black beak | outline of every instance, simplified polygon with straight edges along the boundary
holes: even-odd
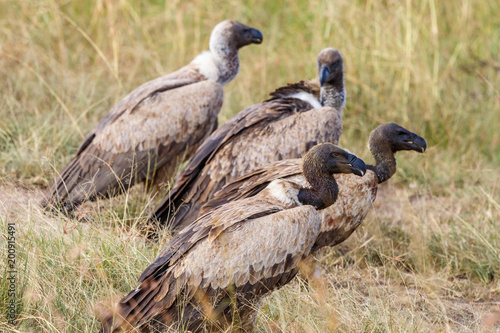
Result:
[[[320,82],[320,86],[323,86],[327,81],[330,75],[330,73],[328,68],[326,65],[322,65],[320,68],[319,75]]]
[[[252,43],[259,44],[261,44],[263,40],[263,36],[261,32],[259,30],[251,28],[251,36]]]
[[[348,154],[349,167],[353,174],[354,174],[358,176],[363,176],[366,172],[366,166],[365,162],[356,156],[352,154]]]
[[[427,147],[426,142],[423,138],[413,133],[412,134],[411,140],[405,141],[410,144],[412,150],[416,151],[420,153],[424,153]]]

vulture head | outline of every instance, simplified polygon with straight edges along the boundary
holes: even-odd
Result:
[[[427,146],[425,140],[417,134],[411,132],[395,123],[386,123],[378,127],[371,133],[369,143],[371,149],[374,144],[383,146],[385,143],[393,154],[398,151],[411,150],[421,153],[425,152]]]
[[[338,173],[352,173],[359,176],[363,176],[366,171],[366,166],[363,160],[343,149],[331,143],[324,143],[315,146],[309,150],[309,152],[305,155],[303,164],[304,174],[313,176],[317,174],[325,174],[332,175]]]
[[[303,159],[303,174],[311,186],[310,188],[301,188],[298,194],[298,198],[300,202],[306,205],[311,205],[318,209],[323,209],[333,204],[337,200],[338,194],[338,187],[333,174],[344,173],[351,173],[362,177],[366,172],[366,166],[364,162],[354,155],[330,143],[325,143],[317,145],[310,149]]]
[[[343,58],[340,52],[333,48],[326,48],[319,53],[318,58],[318,68],[320,84],[322,87],[328,83],[334,84],[339,78],[343,80],[343,73],[344,69]]]
[[[229,49],[231,51],[237,50],[244,46],[251,44],[261,44],[263,40],[263,35],[259,30],[249,27],[235,20],[226,20],[216,25],[211,34],[210,41],[210,49],[213,51],[220,51]]]

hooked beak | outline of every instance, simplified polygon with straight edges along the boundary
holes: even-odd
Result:
[[[328,68],[326,65],[322,65],[320,68],[319,74],[320,86],[323,86],[327,81],[330,75],[330,73]]]
[[[413,133],[411,134],[413,134],[410,140],[406,140],[406,142],[410,144],[412,150],[416,151],[420,153],[424,153],[427,147],[426,142],[423,138]]]
[[[366,172],[366,167],[365,162],[356,156],[352,154],[348,154],[348,160],[349,164],[348,165],[353,174],[357,175],[358,176],[363,176]]]
[[[261,44],[263,40],[263,36],[261,32],[259,30],[251,28],[251,39],[252,43],[257,44]]]

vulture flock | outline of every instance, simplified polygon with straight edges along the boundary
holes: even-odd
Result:
[[[71,215],[83,202],[120,194],[138,182],[150,181],[156,184],[176,179],[149,219],[148,237],[155,237],[159,227],[168,228],[174,235],[139,278],[139,285],[110,310],[99,315],[103,333],[136,329],[155,332],[239,330],[245,332],[253,331],[260,302],[268,294],[293,280],[304,260],[323,247],[337,245],[349,237],[365,218],[376,196],[378,184],[387,181],[396,171],[396,152],[409,149],[423,154],[427,145],[423,138],[394,123],[386,123],[375,128],[367,140],[375,165],[367,165],[352,153],[337,146],[342,130],[343,109],[346,99],[343,56],[335,48],[325,48],[317,56],[318,78],[305,80],[276,89],[267,100],[248,107],[217,129],[218,117],[223,101],[223,86],[235,78],[239,69],[238,49],[250,44],[259,44],[264,40],[261,32],[231,19],[217,24],[210,36],[209,49],[179,70],[143,84],[120,101],[84,139],[75,155],[47,191],[41,204],[45,209]],[[177,175],[178,166],[187,161],[184,167]]]

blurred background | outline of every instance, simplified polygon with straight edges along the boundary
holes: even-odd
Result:
[[[219,118],[221,123],[250,105],[265,99],[279,85],[317,77],[316,56],[323,48],[333,46],[342,52],[345,62],[347,102],[344,112],[344,131],[339,143],[370,163],[372,159],[366,146],[369,133],[381,123],[395,122],[427,139],[428,149],[424,155],[402,152],[397,155],[398,172],[380,191],[375,206],[360,229],[340,247],[323,251],[317,258],[324,271],[324,284],[308,290],[300,280],[268,298],[259,316],[258,330],[264,332],[387,331],[497,331],[500,305],[500,3],[496,0],[353,1],[349,0],[301,1],[138,1],[124,0],[0,1],[0,214],[2,235],[9,221],[17,222],[19,267],[23,267],[18,290],[19,331],[94,331],[98,328],[93,314],[136,286],[137,277],[159,250],[138,238],[139,228],[157,199],[139,187],[124,196],[94,204],[96,224],[83,224],[58,216],[45,216],[37,206],[42,191],[76,151],[81,140],[118,101],[140,84],[180,68],[208,47],[209,32],[220,21],[234,18],[263,32],[264,44],[245,47],[240,52],[240,73],[225,89],[224,105]],[[0,312],[5,308],[7,284],[0,279]],[[0,315],[0,330],[15,331]],[[7,270],[0,261],[0,275]]]

